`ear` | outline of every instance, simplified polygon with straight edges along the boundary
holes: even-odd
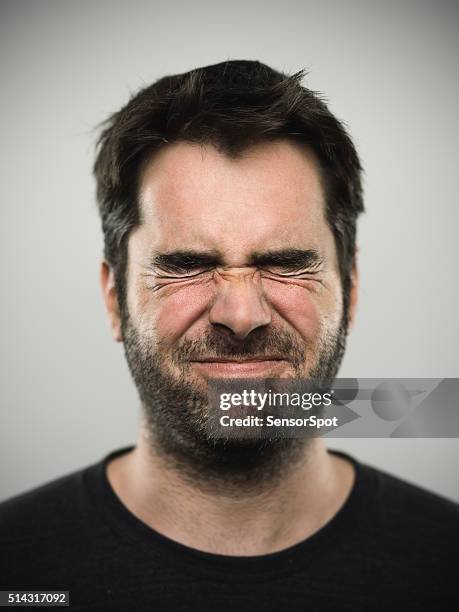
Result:
[[[356,253],[354,257],[351,275],[351,284],[349,306],[349,315],[348,332],[351,330],[354,324],[357,306],[358,301],[359,281],[359,276],[358,272],[357,259],[358,249],[356,249]]]
[[[105,260],[101,262],[100,276],[100,280],[105,306],[114,340],[118,342],[122,342],[121,323],[121,319],[116,291],[113,270]]]

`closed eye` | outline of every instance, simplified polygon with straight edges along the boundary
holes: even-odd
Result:
[[[172,272],[158,271],[154,274],[157,278],[166,279],[192,278],[208,271],[208,269],[199,269],[194,271],[190,270],[176,271]]]
[[[320,273],[320,270],[304,269],[291,269],[280,267],[270,267],[268,268],[261,268],[261,271],[278,276],[285,277],[296,277],[294,278],[303,277],[308,277],[316,275]]]

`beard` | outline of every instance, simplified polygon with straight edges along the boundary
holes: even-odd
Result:
[[[344,315],[336,332],[323,333],[313,350],[308,349],[290,331],[260,328],[253,330],[245,340],[236,342],[211,329],[197,340],[184,339],[172,349],[160,341],[155,343],[150,334],[142,334],[133,324],[129,314],[124,311],[122,326],[124,348],[128,364],[142,403],[144,432],[152,455],[159,457],[186,480],[204,491],[236,495],[242,492],[254,494],[276,485],[288,469],[305,459],[312,440],[308,438],[225,439],[212,437],[208,426],[210,409],[206,386],[193,374],[191,362],[201,357],[244,358],[274,354],[286,356],[296,378],[309,378],[320,384],[333,382],[344,354],[347,331],[347,319]],[[311,363],[306,367],[308,358]]]

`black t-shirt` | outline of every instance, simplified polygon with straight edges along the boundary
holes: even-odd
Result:
[[[123,612],[175,610],[193,610],[219,612],[234,611],[299,610],[310,611],[435,610],[458,609],[459,549],[459,505],[361,463],[341,452],[356,468],[356,480],[349,497],[337,514],[320,530],[303,542],[277,553],[251,557],[237,557],[205,553],[180,544],[156,532],[131,514],[114,493],[106,476],[106,465],[114,457],[130,449],[119,449],[98,463],[0,504],[0,589],[70,590],[70,610],[89,612],[111,610]]]

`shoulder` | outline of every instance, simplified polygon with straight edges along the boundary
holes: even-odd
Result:
[[[450,525],[458,526],[459,518],[459,504],[442,496],[387,472],[368,465],[360,466],[374,482],[375,486],[374,490],[375,502],[380,503],[388,520],[408,518],[411,522],[415,520],[425,523],[441,520],[445,522],[445,526]]]
[[[80,550],[89,550],[91,527],[95,522],[85,480],[90,467],[67,474],[24,493],[11,498],[0,504],[0,575],[4,583],[12,587],[25,585],[29,588],[41,588],[41,585],[60,585],[64,587],[68,582],[70,574],[76,571],[75,565],[80,555]]]
[[[449,572],[448,568],[459,567],[459,504],[379,469],[366,465],[360,465],[361,479],[366,485],[363,489],[361,509],[363,518],[362,532],[377,558],[387,556],[393,560],[394,567],[399,566],[401,573],[412,572],[414,567],[426,566],[426,572]]]
[[[455,577],[459,568],[459,504],[378,468],[351,459],[356,469],[356,480],[349,499],[345,526],[341,531],[341,544],[348,567],[357,569],[362,581],[373,597],[377,592],[381,605],[388,608],[399,600],[406,609],[421,609],[423,604],[431,607],[448,600],[455,583]]]
[[[373,465],[360,461],[343,451],[331,450],[330,452],[345,459],[353,465],[356,477],[353,495],[357,506],[366,512],[367,517],[377,520],[383,520],[396,523],[403,522],[413,523],[418,521],[426,524],[441,522],[446,528],[459,526],[459,504],[454,501],[395,475]]]
[[[107,462],[132,448],[127,447],[112,451],[102,459],[0,503],[0,540],[4,552],[6,545],[17,546],[24,549],[38,542],[59,545],[59,537],[63,541],[76,540],[81,542],[86,535],[91,536],[94,525],[105,527],[104,512],[98,503],[99,497],[103,499],[104,475]]]
[[[84,468],[60,477],[0,503],[0,538],[2,542],[2,546],[19,541],[23,543],[34,541],[38,538],[43,540],[51,534],[58,535],[59,531],[68,529],[70,525],[75,525],[84,519],[85,509],[87,507],[84,480],[85,472],[92,468]]]

